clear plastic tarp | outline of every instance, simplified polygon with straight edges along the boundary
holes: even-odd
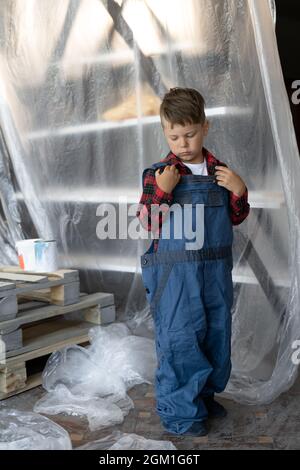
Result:
[[[115,431],[115,432],[95,441],[90,442],[77,448],[76,450],[177,450],[171,441],[159,440],[147,439],[144,437],[136,434],[130,433],[123,433],[119,431]]]
[[[172,86],[191,86],[201,91],[206,99],[206,112],[212,126],[205,146],[244,178],[249,189],[251,214],[241,226],[235,228],[234,263],[235,300],[233,309],[232,376],[227,391],[230,396],[246,403],[269,402],[293,383],[297,370],[294,346],[299,334],[299,286],[300,274],[299,223],[300,177],[299,158],[278,55],[271,8],[269,0],[51,0],[9,0],[0,3],[0,153],[1,209],[0,213],[1,263],[16,263],[15,241],[22,238],[57,239],[61,265],[81,269],[81,290],[114,292],[119,310],[130,319],[145,314],[146,301],[139,268],[139,257],[151,241],[128,235],[127,225],[135,223],[135,207],[140,195],[142,169],[163,158],[167,152],[158,117],[160,98]],[[107,236],[105,226],[107,213],[115,217],[115,229]]]
[[[71,450],[72,446],[69,434],[63,428],[47,418],[31,412],[23,411],[2,409],[0,412],[0,450]]]
[[[133,402],[127,394],[127,390],[138,384],[153,382],[156,359],[154,343],[153,339],[132,335],[124,323],[117,323],[104,327],[94,327],[89,333],[91,345],[85,348],[78,346],[70,346],[54,353],[50,357],[43,372],[43,387],[49,392],[34,405],[34,412],[50,415],[54,415],[62,413],[86,417],[92,431],[109,426],[120,424],[128,413],[134,406]]]

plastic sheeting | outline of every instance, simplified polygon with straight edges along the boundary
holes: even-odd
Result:
[[[57,385],[55,389],[40,399],[34,406],[34,411],[38,413],[49,415],[66,414],[79,417],[86,417],[91,432],[105,427],[119,424],[123,422],[124,418],[130,410],[134,406],[132,401],[128,396],[121,399],[114,395],[104,399],[90,396],[86,390],[84,395],[75,396],[68,388],[63,385]]]
[[[9,0],[0,4],[0,93],[1,155],[0,172],[2,209],[0,215],[1,263],[16,262],[14,244],[17,238],[57,239],[61,265],[81,268],[82,288],[90,292],[98,290],[114,292],[118,306],[130,318],[145,310],[146,302],[139,269],[139,256],[149,244],[149,240],[129,239],[123,222],[133,223],[135,211],[130,204],[138,201],[142,169],[163,157],[167,151],[158,119],[159,99],[170,86],[189,86],[199,89],[206,98],[206,110],[211,126],[206,146],[244,178],[248,186],[252,211],[246,222],[235,228],[234,261],[235,301],[233,311],[233,369],[228,391],[231,397],[246,403],[269,402],[293,384],[298,366],[292,362],[294,341],[298,339],[300,297],[299,205],[299,158],[278,55],[269,0],[124,0],[67,0]],[[109,240],[97,224],[104,219],[105,210],[116,215],[116,232]]]
[[[72,446],[70,438],[67,432],[63,428],[47,418],[31,412],[12,410],[0,410],[0,450],[71,450]]]
[[[128,434],[117,431],[105,437],[89,443],[79,447],[75,450],[177,450],[175,446],[169,441],[156,440],[150,439],[146,439],[145,437],[134,434]]]
[[[62,413],[70,414],[74,416],[84,416],[88,419],[90,430],[94,430],[121,423],[130,410],[134,405],[126,392],[135,385],[143,383],[151,383],[153,379],[156,360],[154,344],[153,340],[132,335],[126,325],[117,323],[104,327],[95,327],[89,331],[91,346],[84,348],[77,346],[70,346],[52,354],[48,360],[43,373],[43,386],[49,392],[35,404],[34,411],[50,415]]]

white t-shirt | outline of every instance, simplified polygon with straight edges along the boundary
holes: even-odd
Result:
[[[205,158],[203,163],[194,163],[192,164],[188,163],[184,163],[192,172],[193,175],[198,175],[207,176],[208,174],[206,160]]]

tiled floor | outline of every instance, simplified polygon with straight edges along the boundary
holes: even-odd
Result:
[[[152,387],[148,385],[140,385],[133,388],[129,393],[134,402],[135,407],[129,414],[121,425],[90,433],[86,420],[71,417],[57,416],[49,417],[54,421],[63,426],[70,434],[74,448],[105,436],[115,429],[128,433],[135,433],[149,439],[171,440],[178,449],[186,450],[209,449],[300,449],[300,380],[299,378],[292,388],[287,392],[283,394],[271,404],[262,406],[246,406],[223,398],[218,400],[228,409],[228,416],[224,419],[212,420],[208,423],[209,431],[208,437],[177,437],[169,434],[163,429],[155,412],[155,400]],[[1,402],[1,406],[31,411],[34,404],[45,392],[40,386],[34,389]]]

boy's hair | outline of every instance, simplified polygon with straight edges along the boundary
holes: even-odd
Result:
[[[187,124],[204,124],[206,118],[204,109],[205,103],[203,96],[196,90],[191,88],[183,88],[178,87],[172,88],[166,93],[160,107],[160,117],[163,126],[163,120],[168,121],[171,125],[178,124],[183,126]]]

